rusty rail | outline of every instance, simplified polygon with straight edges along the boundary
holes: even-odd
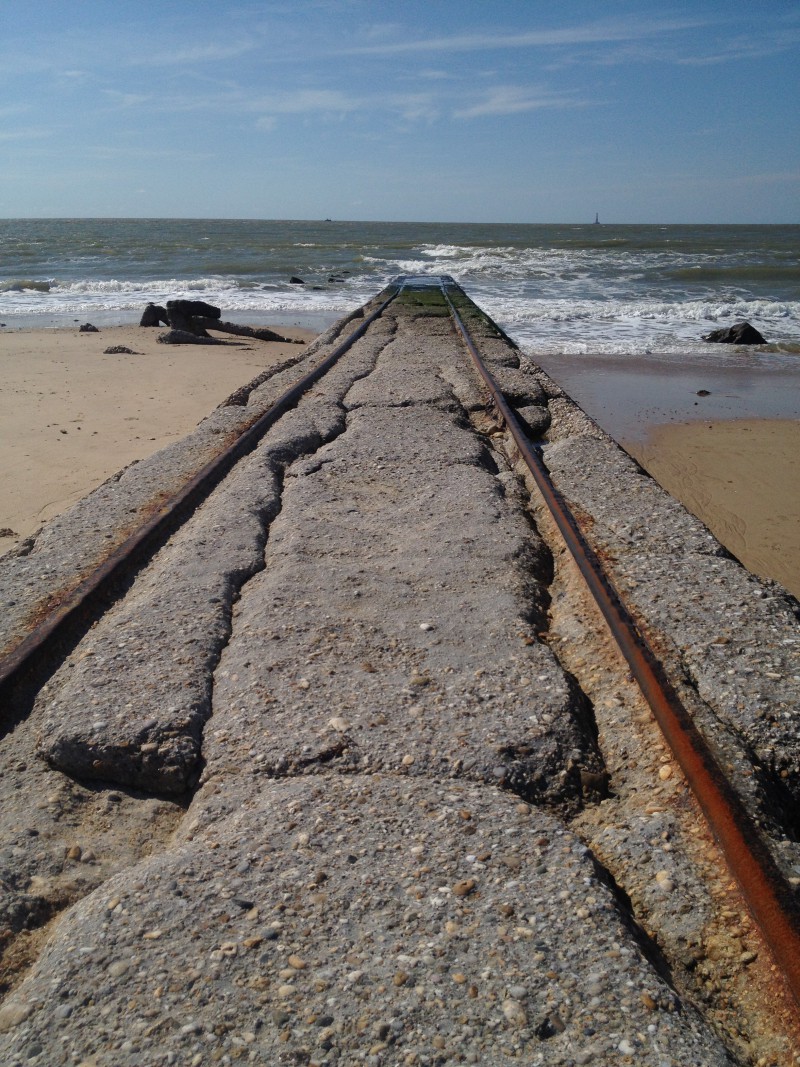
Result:
[[[455,326],[487,388],[496,409],[508,429],[545,502],[681,768],[721,848],[732,873],[796,1004],[800,1007],[800,916],[791,890],[774,861],[757,828],[660,665],[584,537],[571,510],[553,484],[540,449],[533,445],[482,359],[447,290],[459,288],[449,279],[442,279],[442,290]]]
[[[448,292],[461,291],[450,277],[414,279],[399,277],[385,290],[387,297],[337,348],[278,398],[274,405],[243,430],[237,439],[210,461],[151,517],[86,577],[0,663],[0,694],[18,681],[51,641],[83,613],[87,613],[134,561],[147,555],[193,509],[198,506],[241,458],[253,450],[269,428],[303,396],[367,330],[407,285],[440,288],[458,332],[555,521],[558,528],[701,806],[730,868],[796,1003],[800,1006],[800,918],[792,892],[774,862],[753,821],[711,751],[583,535],[574,516],[552,482],[540,449],[533,445],[483,361]]]
[[[268,410],[243,429],[237,438],[205,465],[78,584],[47,612],[40,622],[0,661],[0,695],[4,694],[23,674],[54,638],[81,615],[90,613],[92,607],[130,565],[150,551],[164,535],[174,531],[182,517],[200,505],[240,459],[252,451],[270,427],[297,403],[304,393],[323,376],[383,312],[402,290],[402,277],[384,290],[388,295],[334,351],[285,391]]]

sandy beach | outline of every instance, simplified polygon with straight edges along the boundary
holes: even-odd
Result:
[[[76,328],[0,330],[0,452],[3,458],[3,492],[0,501],[0,552],[7,551],[123,467],[152,453],[190,430],[220,402],[271,364],[298,353],[298,346],[233,338],[218,346],[165,346],[156,341],[160,330],[128,326],[103,327],[99,333],[80,333]],[[773,578],[800,597],[800,420],[787,417],[796,401],[784,375],[761,382],[758,406],[737,404],[734,379],[684,370],[683,378],[670,366],[578,358],[572,361],[553,356],[544,367],[667,489],[701,519],[739,560],[760,576]],[[313,331],[272,325],[279,333],[311,340]],[[106,347],[127,346],[135,354],[105,354]],[[755,410],[772,418],[744,418]],[[698,396],[700,385],[710,386],[708,396]]]
[[[761,353],[713,345],[701,359],[652,354],[645,359],[627,356],[555,355],[539,358],[546,371],[665,488],[708,526],[721,543],[756,575],[776,580],[800,598],[800,395],[800,360],[795,354],[765,361]]]
[[[132,326],[102,327],[98,333],[82,333],[76,328],[0,330],[0,452],[3,468],[3,489],[0,499],[0,553],[8,550],[125,466],[147,456],[192,430],[213,408],[271,364],[298,354],[301,346],[231,337],[222,345],[162,345],[156,339],[163,329]],[[313,339],[313,331],[272,326],[277,332],[291,338]],[[105,354],[105,349],[116,345],[130,348],[134,354]]]
[[[754,573],[776,580],[799,598],[800,594],[800,421],[780,420],[736,420],[661,426],[651,429],[644,441],[628,441],[627,450],[656,480],[710,528],[719,541]]]

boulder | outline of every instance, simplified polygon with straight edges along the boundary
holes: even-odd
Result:
[[[289,280],[289,284],[301,285],[305,284],[304,280],[296,276],[292,276]]]
[[[166,309],[151,302],[147,304],[139,323],[140,327],[155,327],[161,325],[169,326],[169,322]]]
[[[79,332],[99,332],[98,328],[93,325],[88,323],[79,326]]]
[[[733,325],[729,327],[720,329],[703,336],[703,340],[708,342],[751,345],[758,344],[767,344],[766,340],[758,330],[745,321]]]
[[[171,315],[174,313],[189,317],[194,316],[217,319],[221,318],[221,309],[203,301],[180,299],[176,299],[167,301],[167,313]]]
[[[204,319],[219,320],[221,316],[221,309],[202,301],[195,301],[183,299],[168,300],[166,307],[167,311],[168,325],[175,330],[193,333],[201,337],[208,336],[200,320]]]

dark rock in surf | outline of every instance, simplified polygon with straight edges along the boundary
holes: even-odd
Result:
[[[90,332],[99,332],[98,328],[93,325],[89,323],[87,323],[79,326],[79,332],[85,333]]]
[[[221,316],[221,309],[202,301],[194,301],[181,299],[167,301],[166,307],[168,320],[168,324],[175,330],[192,333],[200,337],[208,336],[200,320],[205,319],[219,320]]]
[[[221,309],[203,301],[196,301],[183,299],[167,300],[167,310],[168,314],[180,314],[189,317],[193,316],[218,319],[221,318]]]
[[[304,280],[296,276],[292,276],[289,280],[289,284],[301,285],[305,284]]]
[[[140,327],[155,327],[161,325],[169,326],[169,322],[166,309],[153,303],[148,303],[143,313],[139,323]]]
[[[703,340],[710,342],[745,345],[766,344],[767,342],[760,332],[747,322],[740,322],[729,327],[713,331],[703,336]]]

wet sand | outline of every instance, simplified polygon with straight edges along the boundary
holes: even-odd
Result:
[[[149,455],[192,430],[220,402],[267,367],[302,352],[301,346],[230,337],[223,345],[160,345],[156,339],[163,329],[132,326],[102,327],[99,333],[80,333],[77,328],[0,331],[0,452],[4,480],[0,500],[0,553],[8,550],[125,466]],[[313,331],[272,325],[272,329],[288,337],[314,338]],[[120,344],[135,354],[103,354],[106,348]]]
[[[580,355],[535,356],[550,375],[672,495],[704,522],[726,548],[754,573],[777,581],[800,598],[800,358],[710,345],[708,356],[693,362],[657,355],[642,358]]]

